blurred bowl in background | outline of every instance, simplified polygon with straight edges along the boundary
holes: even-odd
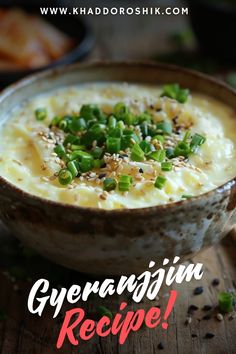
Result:
[[[218,58],[228,62],[234,62],[236,59],[236,48],[234,44],[235,40],[236,9],[236,1],[232,0],[188,0],[190,20],[191,21],[192,27],[198,41],[200,48],[207,54]]]
[[[94,37],[90,28],[87,23],[78,16],[66,15],[48,15],[40,16],[39,10],[40,4],[28,4],[28,5],[16,2],[10,2],[10,6],[6,5],[6,2],[0,2],[0,9],[8,10],[16,7],[21,10],[22,10],[31,15],[32,14],[37,16],[41,19],[60,31],[74,41],[74,45],[61,56],[56,59],[52,60],[48,63],[46,65],[29,68],[20,68],[12,66],[13,68],[0,69],[0,84],[1,88],[29,74],[31,74],[44,69],[55,67],[62,64],[69,64],[82,59],[91,51],[94,43]],[[14,29],[17,36],[17,28]],[[1,30],[0,35],[1,37]]]

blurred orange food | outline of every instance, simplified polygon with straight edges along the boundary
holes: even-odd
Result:
[[[44,66],[59,58],[69,51],[75,44],[71,38],[44,20],[37,16],[30,15],[19,9],[15,8],[10,10],[0,9],[0,70],[32,69]]]

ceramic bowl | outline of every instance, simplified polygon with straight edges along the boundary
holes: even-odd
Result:
[[[166,257],[171,259],[176,255],[181,256],[185,259],[206,247],[213,245],[229,232],[236,221],[236,178],[205,194],[194,198],[166,205],[135,209],[113,210],[103,210],[81,207],[58,203],[28,194],[0,177],[0,216],[8,228],[24,243],[44,256],[62,265],[87,273],[106,275],[115,275],[139,273],[146,269],[150,261],[160,262]],[[170,82],[177,82],[184,87],[215,97],[230,106],[236,109],[236,92],[231,89],[224,84],[199,73],[172,66],[148,63],[96,63],[84,65],[73,65],[47,71],[27,78],[11,86],[0,94],[0,121],[5,113],[28,97],[56,88],[85,82],[104,81],[120,81],[159,84]]]

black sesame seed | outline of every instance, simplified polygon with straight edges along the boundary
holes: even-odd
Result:
[[[205,306],[201,309],[204,311],[208,311],[212,310],[212,306],[210,305],[203,305]]]
[[[193,312],[198,310],[198,307],[194,305],[190,305],[188,309],[188,313],[193,313]]]
[[[163,350],[164,348],[164,344],[163,346],[162,342],[160,342],[157,347],[159,350]]]
[[[101,179],[105,177],[106,177],[106,173],[102,173],[100,174],[99,174],[98,178]]]
[[[203,293],[203,291],[204,291],[202,286],[198,287],[197,286],[194,290],[193,294],[195,295],[199,295]]]
[[[139,173],[143,173],[144,172],[142,168],[140,168],[139,171]]]
[[[211,319],[211,315],[204,315],[206,316],[202,317],[203,320],[207,320]]]
[[[215,334],[209,332],[207,333],[206,333],[204,338],[208,339],[212,339],[215,335]]]
[[[191,334],[192,338],[197,338],[198,337],[197,334],[192,334],[192,336]]]
[[[212,286],[218,286],[220,284],[220,280],[217,278],[216,278],[212,280]]]

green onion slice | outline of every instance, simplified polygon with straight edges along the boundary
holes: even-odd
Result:
[[[117,185],[117,183],[115,179],[113,178],[106,178],[103,183],[103,186],[104,190],[108,191],[115,190]]]
[[[35,110],[35,114],[36,120],[41,121],[45,120],[47,117],[47,112],[46,108],[39,108]]]
[[[161,165],[161,170],[164,171],[171,171],[173,166],[171,162],[162,162]]]
[[[165,184],[167,179],[163,176],[158,176],[156,179],[155,184],[154,184],[156,188],[161,189],[163,188]]]
[[[218,296],[219,307],[222,312],[227,313],[233,311],[233,295],[231,293],[227,292],[221,292]]]
[[[131,158],[134,162],[135,161],[139,162],[144,161],[145,157],[145,154],[141,147],[136,143],[137,144],[134,144],[131,150]]]
[[[73,179],[72,173],[67,169],[64,169],[60,170],[58,177],[59,183],[62,185],[66,185],[70,183]]]

